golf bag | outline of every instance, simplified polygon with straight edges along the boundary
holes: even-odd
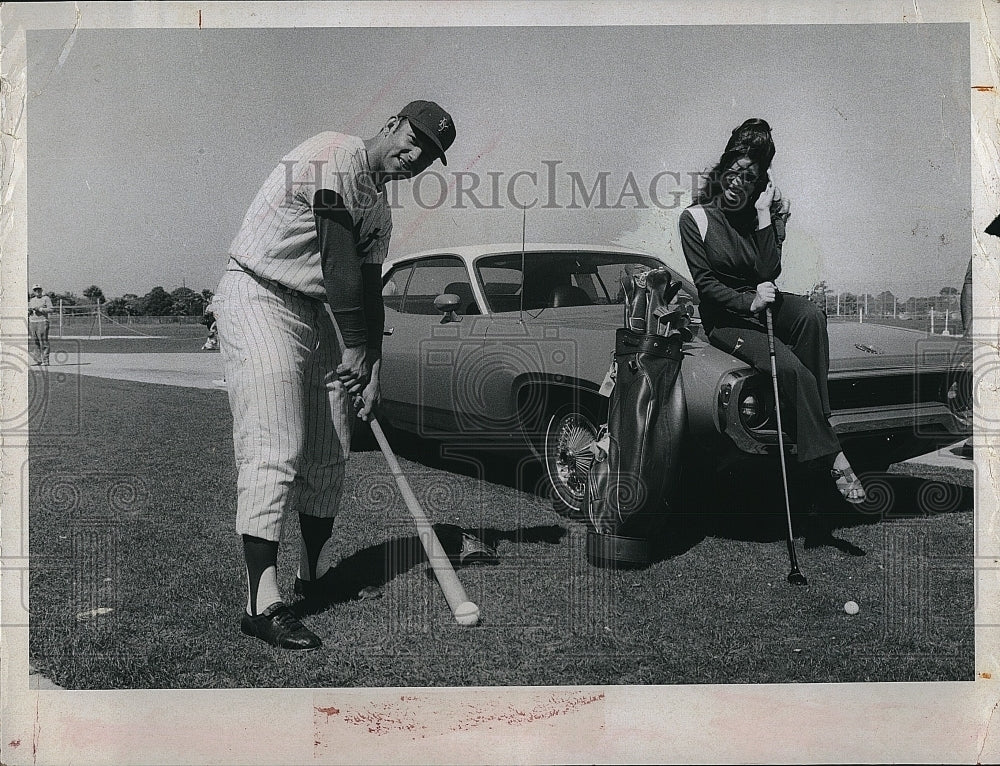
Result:
[[[678,474],[680,440],[685,418],[682,386],[677,385],[683,354],[683,342],[692,338],[691,325],[692,304],[673,301],[681,285],[677,282],[672,283],[667,269],[659,269],[623,279],[625,302],[624,327],[617,330],[614,358],[609,376],[614,380],[610,396],[608,422],[602,429],[594,446],[595,459],[588,475],[584,505],[592,527],[588,535],[588,559],[596,566],[641,566],[653,561],[656,539],[665,531]]]

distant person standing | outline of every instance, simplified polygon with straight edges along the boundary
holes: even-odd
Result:
[[[49,296],[43,294],[40,284],[34,284],[28,303],[29,332],[32,343],[33,366],[40,365],[48,366],[50,353],[49,334],[50,323],[49,316],[53,309],[53,305]]]
[[[206,325],[208,329],[208,334],[202,350],[218,350],[219,346],[218,339],[218,331],[217,322],[212,304],[210,302],[204,310],[202,323]]]

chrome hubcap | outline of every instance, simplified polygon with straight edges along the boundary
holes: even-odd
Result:
[[[592,447],[596,435],[591,427],[577,415],[572,415],[563,419],[559,426],[556,446],[555,465],[558,477],[565,488],[574,498],[582,499],[585,493],[586,479],[594,459]]]

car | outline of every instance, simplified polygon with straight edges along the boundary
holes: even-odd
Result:
[[[383,265],[383,297],[386,315],[382,375],[382,419],[395,429],[448,442],[452,454],[472,446],[528,450],[544,463],[557,510],[580,512],[596,433],[607,416],[607,398],[599,392],[613,357],[615,330],[623,325],[623,276],[669,265],[657,254],[605,245],[555,244],[495,244],[436,249],[393,258]],[[843,442],[873,441],[882,448],[898,443],[904,457],[926,451],[927,445],[952,442],[971,433],[971,347],[967,340],[872,323],[829,323],[831,423]],[[680,377],[684,400],[683,449],[717,462],[776,453],[778,440],[770,377],[708,343],[697,317],[697,293],[690,281],[671,269],[672,278],[683,282],[678,298],[694,305],[694,338],[685,344]],[[795,452],[794,440],[786,436],[786,449]]]

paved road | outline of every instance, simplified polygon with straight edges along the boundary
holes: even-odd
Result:
[[[214,381],[223,379],[222,355],[212,352],[172,353],[74,353],[68,352],[55,357],[48,374],[63,372],[114,379],[210,389],[219,387]]]

